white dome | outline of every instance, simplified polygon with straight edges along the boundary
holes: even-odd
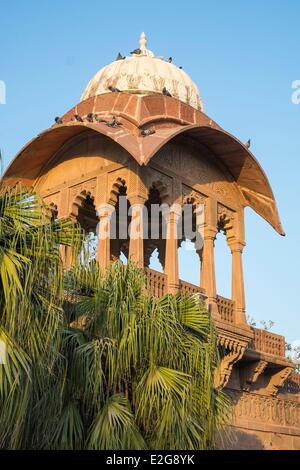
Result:
[[[165,60],[161,57],[156,57],[151,51],[146,48],[146,41],[145,34],[142,33],[140,39],[140,46],[137,54],[115,61],[99,70],[93,78],[89,82],[81,97],[81,101],[85,100],[93,96],[109,92],[108,86],[111,86],[125,92],[141,94],[162,94],[164,86],[172,96],[186,103],[199,110],[203,111],[203,105],[198,88],[188,75],[181,69]]]

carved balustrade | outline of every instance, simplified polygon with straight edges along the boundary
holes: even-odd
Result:
[[[180,290],[183,292],[188,294],[192,294],[197,293],[202,294],[203,297],[205,297],[205,293],[204,289],[198,286],[192,284],[188,282],[181,280],[180,281]]]
[[[231,323],[234,323],[235,321],[234,313],[235,305],[234,301],[231,300],[221,296],[217,295],[217,303],[220,316],[223,321]]]
[[[269,354],[276,355],[281,357],[285,357],[285,339],[283,336],[261,329],[256,328],[252,328],[254,333],[254,337],[250,347],[255,350]]]
[[[147,281],[147,286],[151,293],[157,297],[161,297],[162,296],[166,293],[167,283],[167,276],[163,273],[147,268],[145,268]]]

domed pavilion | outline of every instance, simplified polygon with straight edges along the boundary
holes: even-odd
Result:
[[[118,56],[115,61],[99,70],[86,87],[79,102],[56,121],[54,125],[39,134],[23,147],[7,168],[2,180],[2,185],[14,185],[19,182],[26,186],[33,186],[58,218],[75,217],[87,234],[96,233],[100,223],[110,234],[113,210],[119,214],[121,197],[125,198],[128,209],[128,231],[117,230],[118,236],[98,239],[96,258],[103,268],[121,256],[134,259],[138,265],[146,270],[149,289],[158,296],[179,291],[198,293],[204,298],[216,323],[223,362],[215,386],[225,387],[235,406],[234,430],[237,438],[235,448],[287,449],[300,448],[300,379],[293,371],[294,365],[285,355],[285,340],[282,336],[250,326],[247,322],[243,270],[243,251],[245,246],[244,209],[249,206],[269,223],[280,235],[284,234],[271,186],[265,173],[248,146],[223,129],[205,113],[199,90],[187,73],[168,59],[156,55],[147,48],[146,37],[142,32],[139,45],[128,57]],[[183,241],[195,239],[182,232],[178,237],[178,225],[183,219],[182,209],[186,203],[192,207],[192,226],[196,225],[197,207],[203,207],[203,244],[195,250],[200,261],[199,283],[195,285],[179,279],[178,251]],[[231,255],[231,299],[224,298],[217,293],[214,248],[215,238],[219,232],[224,233]],[[167,237],[159,236],[133,236],[133,219],[142,229],[146,222],[143,207],[150,208],[153,203],[170,208],[167,223]],[[149,268],[151,256],[156,252],[162,267],[162,273]],[[66,250],[61,254],[66,267],[72,265],[72,254]],[[151,226],[151,215],[147,215],[147,223]]]

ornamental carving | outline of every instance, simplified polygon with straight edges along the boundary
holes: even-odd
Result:
[[[252,419],[265,424],[294,427],[300,428],[300,403],[296,401],[279,398],[274,398],[270,396],[263,395],[246,392],[240,392],[233,390],[227,390],[232,399],[235,404],[235,418],[238,424],[239,419],[244,419],[248,421]]]
[[[60,193],[59,191],[57,192],[43,197],[43,199],[44,203],[48,206],[56,207],[59,213],[60,197]]]
[[[131,172],[130,171],[129,173],[127,168],[121,168],[123,169],[116,170],[109,173],[108,172],[107,179],[107,191],[106,200],[107,204],[110,201],[111,197],[111,192],[115,190],[114,184],[115,186],[116,182],[122,182],[122,184],[126,184],[127,188],[127,194],[129,191],[129,185],[133,186],[134,183],[130,180],[129,182],[128,179],[129,177]]]
[[[218,334],[218,342],[219,346],[223,349],[224,355],[221,361],[220,367],[216,370],[214,380],[214,384],[216,388],[224,388],[227,384],[230,378],[233,366],[237,362],[241,359],[245,351],[247,344],[246,342],[242,342],[237,339],[222,334]]]
[[[217,223],[218,231],[224,231],[224,233],[226,233],[232,229],[234,224],[234,220],[235,212],[229,209],[225,206],[219,203],[218,202],[217,209]]]
[[[276,396],[279,391],[279,389],[283,386],[285,382],[293,372],[294,368],[292,367],[284,367],[279,371],[271,376],[269,383],[266,389],[267,392],[274,396]]]
[[[208,197],[201,193],[202,192],[197,191],[190,187],[186,185],[182,185],[182,194],[183,204],[191,204],[196,205],[201,204],[205,204],[207,198]]]
[[[78,196],[83,193],[91,195],[95,200],[96,194],[97,179],[96,178],[92,178],[92,179],[86,181],[79,184],[73,186],[69,188],[69,199],[71,207],[69,212],[71,212],[73,203],[77,196]]]
[[[221,202],[233,208],[240,207],[242,203],[242,197],[240,193],[233,182],[229,181],[227,177],[216,164],[209,160],[206,148],[201,153],[201,145],[197,149],[190,146],[185,146],[177,142],[166,144],[153,158],[153,162],[162,167],[170,170],[180,177],[183,181],[187,181],[190,186],[199,191],[209,195],[212,194]]]
[[[252,385],[257,382],[257,381],[259,377],[264,371],[268,363],[266,361],[262,360],[257,360],[259,361],[254,361],[247,364],[244,364],[243,367],[240,372],[241,378],[241,385],[243,390],[245,391],[249,391]]]

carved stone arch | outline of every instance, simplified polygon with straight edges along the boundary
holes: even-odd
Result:
[[[183,220],[185,207],[187,205],[192,205],[192,214],[193,220],[192,222],[193,226],[193,230],[196,230],[197,215],[199,212],[199,215],[203,214],[203,219],[202,226],[204,223],[204,207],[198,207],[201,206],[205,206],[207,198],[207,196],[203,194],[189,186],[183,185],[182,188],[182,218],[181,222],[182,226],[182,229],[184,229],[184,224]],[[182,237],[180,240],[179,246],[181,246],[183,241],[187,239],[182,232]],[[201,259],[202,248],[197,251]]]
[[[148,213],[148,239],[144,239],[144,265],[149,267],[150,259],[156,249],[158,253],[158,258],[161,265],[164,269],[165,259],[165,241],[162,237],[162,214],[159,215],[159,228],[156,229],[159,230],[159,237],[152,239],[151,235],[152,225],[152,217],[151,205],[156,204],[160,206],[164,205],[171,206],[171,180],[166,178],[164,180],[164,174],[160,179],[160,175],[155,172],[151,173],[147,180],[147,188],[148,196],[145,203]]]
[[[80,207],[84,199],[88,196],[94,201],[96,200],[96,178],[91,179],[73,186],[69,190],[69,210],[68,212],[71,217],[74,216],[73,212],[75,211],[75,217],[76,215],[76,206]]]
[[[117,204],[119,195],[126,195],[127,191],[127,187],[125,179],[121,177],[117,177],[113,184],[109,193],[108,199],[108,203],[114,206]]]
[[[84,189],[73,199],[71,208],[70,213],[70,217],[76,219],[81,226],[85,233],[94,232],[92,233],[96,234],[97,226],[99,219],[95,205],[95,198],[91,191]]]
[[[94,202],[95,197],[94,196],[90,191],[86,190],[82,190],[75,198],[71,203],[72,204],[71,207],[70,216],[76,218],[78,217],[78,214],[79,208],[83,206],[84,201],[88,198],[89,198]]]
[[[60,192],[58,192],[51,194],[42,196],[44,202],[47,208],[51,211],[50,215],[52,219],[53,220],[54,220],[60,217]]]

